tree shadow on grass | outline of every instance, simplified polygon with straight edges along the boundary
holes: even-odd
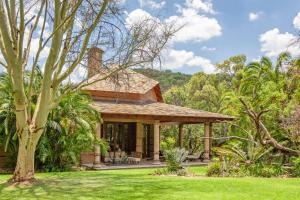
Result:
[[[82,175],[73,173],[72,175],[68,174],[54,175],[54,177],[41,178],[35,183],[29,186],[13,186],[6,183],[0,184],[1,199],[11,199],[21,197],[24,199],[45,199],[43,198],[52,199],[62,198],[71,199],[80,199],[84,198],[91,199],[154,199],[166,192],[170,192],[178,190],[177,186],[172,187],[168,184],[166,184],[167,180],[161,180],[156,177],[141,175],[118,173],[113,174],[99,173],[89,173]]]

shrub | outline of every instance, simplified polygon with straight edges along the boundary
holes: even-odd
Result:
[[[277,173],[275,168],[271,166],[266,166],[262,167],[259,174],[256,174],[261,177],[265,177],[269,178],[275,176],[277,176]]]
[[[300,157],[298,157],[293,159],[292,160],[292,165],[293,163],[291,170],[291,175],[294,177],[300,177]]]
[[[208,166],[207,172],[206,175],[210,177],[217,177],[222,176],[223,171],[222,168],[222,167],[220,162],[212,162],[214,163],[210,163]]]
[[[170,149],[174,149],[176,144],[176,142],[175,138],[171,137],[167,137],[166,139],[162,140],[160,144],[162,152],[163,151],[170,150]]]
[[[285,172],[282,167],[283,166],[277,165],[265,165],[261,163],[257,163],[249,165],[239,164],[241,163],[227,162],[222,162],[218,161],[218,162],[211,163],[208,167],[207,174],[207,176],[214,177],[226,176],[227,177],[243,177],[247,176],[264,177],[277,177],[285,174]]]
[[[177,172],[178,170],[183,168],[182,165],[182,164],[186,158],[186,157],[188,154],[188,152],[186,150],[182,148],[183,149],[178,148],[174,148],[174,149],[165,150],[165,152],[164,152],[167,164],[167,168],[169,172]]]
[[[260,163],[258,164],[254,164],[250,166],[247,167],[247,169],[250,173],[251,176],[262,177],[266,177],[268,178],[273,177],[277,177],[284,174],[284,172],[283,168],[279,165],[264,165]]]
[[[164,175],[168,174],[168,173],[167,169],[163,169],[165,168],[161,169],[156,169],[153,174],[154,175],[159,175],[157,176]]]
[[[187,176],[191,174],[192,175],[194,175],[190,173],[186,170],[188,169],[183,168],[178,170],[177,169],[176,175],[179,176]]]

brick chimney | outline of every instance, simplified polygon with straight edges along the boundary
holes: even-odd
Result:
[[[99,73],[100,73],[100,69],[102,66],[102,56],[104,51],[101,49],[97,47],[93,47],[89,49],[88,54],[88,78],[90,78]]]

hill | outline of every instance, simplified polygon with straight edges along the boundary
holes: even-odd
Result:
[[[157,70],[148,68],[146,69],[135,69],[135,71],[142,74],[159,82],[162,92],[164,92],[166,91],[173,86],[181,86],[185,84],[190,80],[191,76],[191,75],[186,74],[178,72],[173,72],[170,70]]]

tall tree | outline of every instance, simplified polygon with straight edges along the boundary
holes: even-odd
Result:
[[[120,70],[132,66],[154,63],[159,54],[175,31],[172,26],[153,18],[143,18],[134,23],[126,23],[122,19],[121,11],[117,2],[112,0],[77,0],[71,1],[49,0],[34,1],[18,0],[2,0],[0,4],[0,44],[1,56],[0,64],[6,71],[12,83],[16,120],[16,127],[19,144],[17,162],[12,181],[19,182],[34,179],[34,157],[37,144],[45,127],[49,113],[57,106],[63,97],[87,84],[84,80],[75,83],[66,83],[77,68],[86,66],[85,62],[88,48],[94,46],[100,46],[110,52],[104,67],[116,62],[119,66],[101,79],[104,79],[113,75]],[[43,74],[40,91],[35,91],[32,85],[36,77],[34,71],[38,64],[42,64]],[[25,70],[32,71],[29,83],[28,89],[25,89],[24,75]],[[32,111],[32,98],[33,92],[37,93],[38,99],[35,107]],[[67,85],[63,91],[59,90],[63,84]]]

